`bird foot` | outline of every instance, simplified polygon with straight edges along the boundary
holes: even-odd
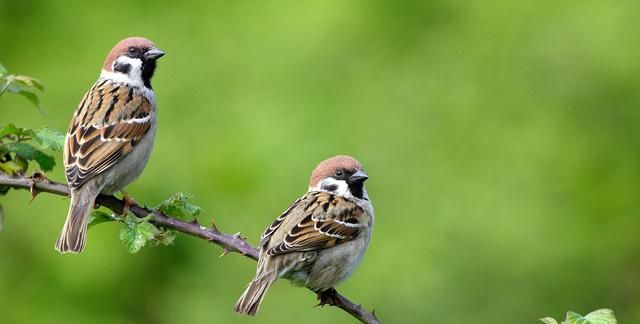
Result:
[[[319,304],[315,306],[323,306],[327,305],[331,306],[335,306],[339,304],[339,301],[337,295],[337,291],[333,288],[332,288],[319,292],[317,292],[317,299],[319,300]]]
[[[30,193],[32,197],[29,203],[33,202],[33,201],[39,193],[36,188],[36,183],[41,182],[48,179],[46,177],[43,172],[37,171],[36,171],[31,175],[33,176],[28,177],[31,181],[29,188]]]
[[[127,192],[122,191],[123,197],[123,201],[124,203],[122,215],[125,216],[129,213],[131,207],[133,206],[137,206],[137,202],[126,193]]]

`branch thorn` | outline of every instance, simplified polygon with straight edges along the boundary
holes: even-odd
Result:
[[[211,222],[211,230],[215,232],[219,231],[218,230],[218,229],[216,225],[215,220],[212,219]]]
[[[223,249],[223,253],[218,257],[223,257],[232,251],[230,250],[232,249],[230,249],[226,247],[224,247]]]

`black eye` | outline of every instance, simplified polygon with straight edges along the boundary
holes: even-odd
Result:
[[[134,57],[138,54],[138,49],[134,47],[130,47],[129,46],[128,51],[129,56]]]
[[[342,177],[344,174],[343,170],[339,169],[335,171],[335,176],[338,177]]]

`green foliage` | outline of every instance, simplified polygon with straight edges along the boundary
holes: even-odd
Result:
[[[576,313],[571,311],[567,312],[566,318],[560,324],[617,324],[617,321],[612,310],[608,309],[600,309],[590,313],[585,316]],[[540,321],[546,324],[558,324],[556,320],[550,317],[540,318]]]
[[[120,238],[130,253],[136,253],[146,246],[169,245],[173,244],[176,235],[176,231],[157,227],[150,222],[151,216],[140,218],[128,215],[120,220],[124,223],[120,233]],[[163,213],[168,216],[183,220],[191,220],[198,216],[203,209],[186,201],[195,197],[187,192],[178,192],[165,200],[151,210]],[[101,212],[91,216],[96,224],[107,221],[114,220],[114,217]]]
[[[16,127],[14,124],[9,124],[0,129],[0,171],[9,174],[22,174],[27,171],[29,161],[36,161],[43,172],[51,171],[55,165],[55,159],[50,155],[42,151],[45,150],[62,151],[64,140],[64,135],[60,132],[54,129],[46,127],[35,130]],[[6,68],[0,63],[0,96],[6,92],[22,95],[30,101],[42,112],[45,112],[36,93],[36,90],[43,91],[44,87],[40,81],[34,78],[22,75],[17,75],[9,74]],[[25,141],[34,140],[40,147],[39,149]]]
[[[178,219],[185,220],[192,220],[198,216],[202,210],[199,206],[193,205],[186,200],[193,199],[194,196],[188,192],[178,192],[164,201],[153,209],[167,215]]]
[[[102,223],[116,221],[120,221],[117,217],[99,210],[93,210],[88,221],[88,228],[90,228],[94,226]]]
[[[10,143],[5,145],[1,150],[6,150],[15,154],[15,156],[19,157],[23,160],[28,161],[35,161],[39,164],[40,168],[44,171],[51,171],[55,163],[55,159],[50,155],[44,153],[30,144],[20,142],[18,143]]]
[[[63,151],[64,141],[65,135],[61,132],[55,129],[51,128],[45,126],[39,129],[31,131],[31,135],[36,142],[44,149],[49,149],[55,151]]]
[[[43,91],[45,86],[37,79],[28,76],[8,74],[7,68],[0,64],[0,96],[6,92],[13,93],[21,95],[27,99],[39,109],[41,113],[45,112],[43,107],[36,93],[36,90]]]
[[[40,168],[46,172],[51,171],[55,165],[55,161],[54,157],[42,151],[45,149],[56,151],[61,151],[63,147],[64,135],[59,131],[46,127],[35,130],[20,128],[12,124],[8,124],[0,130],[0,171],[10,174],[23,174],[28,168],[28,162],[33,161],[37,162]],[[37,148],[31,144],[25,143],[33,139],[41,148]]]
[[[135,254],[157,235],[160,231],[153,224],[149,223],[150,217],[139,218],[127,214],[120,232],[120,239],[130,253]]]

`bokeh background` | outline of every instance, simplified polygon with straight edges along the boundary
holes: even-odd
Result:
[[[0,124],[12,122],[24,127],[52,126],[63,131],[83,94],[96,79],[106,53],[118,40],[131,35],[147,36],[166,52],[153,81],[159,104],[159,129],[155,148],[145,173],[127,191],[138,201],[153,205],[177,191],[191,191],[205,211],[200,220],[208,224],[212,218],[226,232],[242,232],[254,245],[263,229],[291,202],[306,190],[309,173],[319,161],[334,154],[350,154],[361,160],[371,177],[367,185],[376,207],[376,229],[363,264],[338,290],[369,309],[374,306],[380,319],[388,323],[533,323],[543,316],[561,317],[569,309],[583,314],[601,307],[613,308],[622,323],[640,323],[640,85],[638,1],[369,1],[231,1],[71,1],[1,0],[0,5],[0,60],[11,72],[38,77],[47,87],[41,98],[48,114],[43,117],[24,98],[6,95],[0,99]],[[0,323],[348,323],[354,320],[339,309],[315,308],[315,295],[281,280],[270,291],[256,320],[235,315],[231,309],[255,270],[255,262],[233,254],[220,259],[221,248],[180,234],[172,247],[148,248],[131,256],[118,240],[119,224],[104,224],[91,228],[87,250],[80,256],[61,256],[52,249],[69,207],[67,199],[43,194],[30,204],[26,191],[14,191],[1,199],[6,211],[6,227],[0,234]],[[49,178],[64,180],[60,164]]]

